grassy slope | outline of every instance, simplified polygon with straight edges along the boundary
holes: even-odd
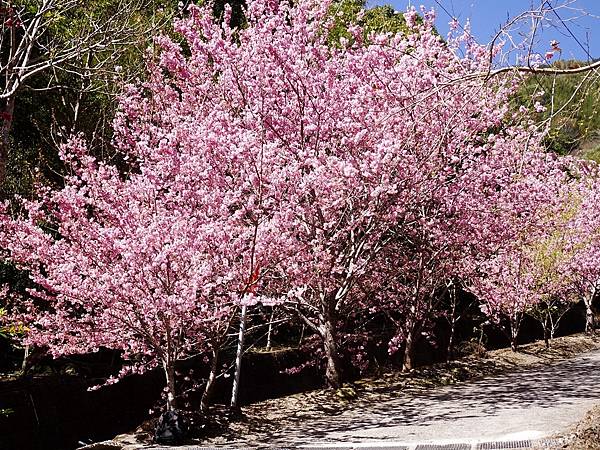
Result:
[[[534,114],[534,120],[545,125],[549,122],[550,129],[546,139],[546,145],[548,149],[560,154],[572,154],[600,162],[600,77],[592,72],[566,76],[532,76],[524,84],[515,100],[517,105],[523,104],[533,110],[533,104],[536,100],[546,107],[546,111]],[[572,68],[584,63],[572,61],[562,61],[554,64],[560,68]],[[535,95],[535,100],[530,99]]]

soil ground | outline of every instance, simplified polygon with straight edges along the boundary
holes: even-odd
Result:
[[[600,450],[600,406],[597,406],[588,412],[585,418],[573,428],[570,432],[562,434],[557,437],[562,439],[565,443],[563,448],[569,450],[580,450],[584,449],[589,450]]]

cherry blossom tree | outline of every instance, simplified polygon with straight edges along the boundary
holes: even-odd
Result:
[[[538,152],[530,152],[522,155],[498,155],[505,169],[479,188],[480,195],[470,195],[466,200],[476,202],[473,217],[479,225],[475,231],[473,269],[468,277],[469,289],[483,302],[482,309],[493,321],[507,320],[511,348],[516,351],[522,318],[528,309],[551,303],[563,294],[567,280],[562,269],[563,263],[571,258],[565,238],[569,228],[568,219],[573,210],[573,193],[577,186],[572,180],[572,173],[578,170],[580,164],[576,161]],[[511,141],[501,140],[508,144],[519,142],[518,136],[511,136]]]
[[[579,298],[573,291],[573,272],[567,268],[574,268],[572,264],[576,253],[572,245],[573,234],[577,231],[572,228],[572,220],[577,214],[581,205],[579,184],[579,180],[568,180],[564,185],[563,203],[554,212],[552,223],[543,223],[544,236],[529,247],[529,255],[534,275],[536,280],[535,287],[542,294],[539,302],[528,309],[527,314],[538,320],[543,329],[546,347],[550,347],[550,342],[554,337],[562,318]],[[579,171],[578,164],[573,164],[570,169],[575,173]]]
[[[560,269],[566,276],[568,280],[567,290],[583,301],[586,311],[585,332],[594,334],[595,324],[595,317],[592,305],[600,286],[600,247],[598,243],[598,237],[600,230],[600,218],[597,207],[600,196],[600,187],[597,167],[592,164],[587,169],[580,171],[578,188],[574,193],[574,206],[576,210],[568,222],[569,233],[566,237],[568,251],[571,257],[564,261]]]
[[[165,371],[169,395],[169,407],[175,407],[175,363],[182,358],[205,351],[212,352],[214,362],[227,332],[232,315],[248,287],[250,270],[254,273],[277,226],[276,221],[253,212],[252,199],[254,186],[248,180],[247,167],[221,160],[223,147],[215,142],[212,162],[207,147],[195,147],[200,141],[179,139],[171,134],[171,141],[150,147],[145,142],[129,147],[127,155],[135,158],[136,170],[124,176],[114,167],[88,156],[82,143],[74,140],[62,155],[75,172],[65,180],[65,188],[55,192],[41,192],[40,201],[22,203],[27,214],[14,219],[3,215],[2,245],[10,251],[10,258],[28,271],[39,288],[30,294],[43,302],[36,310],[28,310],[25,317],[32,321],[28,342],[49,347],[54,355],[94,351],[101,347],[121,349],[130,363],[122,374],[161,365]],[[227,147],[237,145],[236,151],[260,151],[260,145],[228,141]],[[225,187],[233,180],[239,181],[237,194]],[[117,138],[124,141],[133,135],[133,128]],[[256,208],[264,206],[263,199],[256,199]],[[214,377],[214,363],[207,391]],[[173,131],[166,127],[159,133]],[[266,262],[260,266],[269,269]]]
[[[115,169],[88,159],[87,163],[67,183],[63,190],[49,194],[39,201],[25,204],[28,216],[11,221],[4,218],[3,240],[14,261],[29,271],[38,288],[30,294],[39,300],[37,305],[30,303],[24,317],[30,330],[27,336],[27,343],[48,347],[54,355],[92,352],[104,347],[122,350],[129,363],[121,374],[143,371],[158,365],[164,369],[168,388],[168,407],[175,407],[175,361],[206,348],[206,336],[217,331],[232,305],[228,293],[220,292],[205,279],[221,261],[200,256],[208,249],[199,247],[205,241],[198,231],[199,216],[186,207],[176,208],[177,199],[148,180],[148,171],[123,181]],[[86,158],[80,152],[77,158]]]
[[[500,170],[508,181],[519,174],[523,159],[538,160],[539,136],[525,124],[506,122],[508,98],[514,88],[511,78],[500,77],[482,84],[478,76],[488,68],[487,51],[466,39],[447,44],[433,33],[431,13],[419,24],[414,9],[405,15],[409,33],[374,37],[372,45],[363,45],[361,27],[352,27],[353,41],[345,41],[342,49],[331,48],[317,27],[320,22],[315,15],[308,27],[291,12],[288,19],[254,25],[268,36],[272,46],[267,60],[261,60],[261,48],[252,47],[253,41],[242,41],[244,47],[252,49],[253,65],[242,74],[263,82],[255,111],[283,152],[290,152],[288,165],[297,177],[289,189],[295,196],[289,206],[297,252],[294,258],[285,261],[283,288],[296,287],[302,290],[295,303],[287,304],[323,341],[326,358],[327,383],[336,388],[341,382],[337,328],[341,319],[351,311],[376,309],[373,299],[380,295],[386,303],[396,302],[401,330],[396,339],[407,347],[406,368],[412,366],[413,345],[424,323],[434,315],[447,280],[467,266],[458,264],[474,231],[469,224],[473,217],[461,211],[466,191],[471,193],[470,205],[475,208],[476,191]],[[467,47],[467,57],[460,59],[454,50],[459,46]],[[499,139],[489,130],[505,129]]]
[[[366,284],[377,290],[381,281],[373,270],[377,256],[395,240],[407,239],[408,223],[417,221],[422,207],[427,209],[432,197],[443,196],[456,169],[451,159],[468,158],[474,136],[499,123],[503,114],[504,81],[483,86],[479,81],[451,83],[485,64],[474,52],[462,61],[433,31],[431,14],[420,24],[414,9],[404,17],[411,33],[375,36],[372,45],[363,45],[361,27],[351,28],[354,38],[341,49],[330,46],[324,33],[319,33],[321,9],[316,9],[308,26],[297,12],[253,25],[272,43],[268,55],[252,41],[242,41],[242,48],[252,53],[253,63],[238,76],[261,86],[258,96],[244,96],[255,103],[259,119],[288,160],[293,196],[289,206],[296,257],[285,260],[283,288],[297,288],[303,293],[288,305],[323,341],[326,358],[326,378],[331,386],[338,387],[341,382],[337,328],[341,318],[361,308],[368,310],[372,295],[362,295]]]
[[[328,2],[254,0],[247,4],[245,29],[231,26],[231,8],[225,8],[222,21],[214,21],[211,6],[190,7],[185,18],[174,23],[183,43],[164,36],[157,37],[158,56],[149,55],[147,82],[126,89],[114,125],[115,143],[126,168],[92,158],[81,139],[73,138],[60,155],[72,171],[58,191],[40,188],[36,201],[23,201],[15,212],[6,203],[1,216],[0,243],[12,261],[29,271],[38,288],[31,291],[32,300],[23,303],[22,320],[29,324],[29,343],[48,346],[55,355],[93,351],[103,346],[122,350],[129,363],[123,373],[162,366],[166,377],[169,408],[176,408],[176,362],[196,353],[208,353],[212,362],[204,404],[215,378],[220,350],[235,312],[255,302],[280,303],[322,339],[328,385],[338,387],[342,384],[340,327],[351,314],[387,313],[397,326],[389,349],[405,348],[405,368],[414,367],[414,347],[425,326],[436,316],[450,279],[471,280],[474,292],[489,304],[510,308],[530,292],[530,275],[519,270],[530,241],[553,221],[546,219],[560,195],[566,171],[558,160],[540,154],[540,134],[507,109],[516,82],[508,72],[483,81],[490,64],[487,50],[474,44],[468,36],[443,41],[433,30],[433,13],[425,12],[421,21],[413,8],[404,15],[407,32],[365,34],[360,25],[348,27],[352,39],[342,38],[333,46],[330,31],[334,25]],[[243,320],[238,357],[243,353]]]
[[[150,64],[150,81],[143,86],[131,88],[122,98],[121,111],[115,122],[115,144],[131,167],[124,173],[109,163],[98,161],[89,155],[83,143],[76,139],[63,148],[62,157],[72,170],[62,189],[55,191],[39,188],[39,200],[21,203],[23,213],[2,210],[1,246],[9,251],[9,258],[28,271],[39,288],[30,292],[37,302],[29,302],[22,318],[29,323],[28,343],[48,347],[54,355],[90,352],[102,347],[121,349],[129,363],[120,375],[161,365],[166,375],[169,409],[176,406],[175,364],[184,357],[206,351],[212,352],[213,362],[207,389],[213,384],[216,359],[232,315],[244,295],[257,268],[267,272],[279,254],[266,250],[281,228],[279,213],[275,207],[284,190],[265,182],[269,168],[264,162],[271,154],[263,136],[240,121],[236,105],[231,103],[228,88],[215,81],[220,69],[209,62],[210,56],[198,50],[196,63],[202,64],[195,80],[204,80],[204,86],[189,78],[177,68],[177,50],[171,41],[162,37],[163,52],[160,60]],[[212,30],[220,35],[220,27],[209,19],[209,10],[194,10]],[[196,33],[181,21],[180,32]]]

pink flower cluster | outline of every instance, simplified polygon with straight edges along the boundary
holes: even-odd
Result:
[[[525,308],[558,284],[544,284],[536,255],[543,244],[576,222],[579,228],[591,226],[585,211],[598,193],[597,188],[580,189],[589,174],[573,176],[581,164],[544,155],[536,129],[509,113],[508,104],[516,82],[510,75],[490,79],[474,76],[488,68],[487,52],[466,39],[444,42],[433,30],[432,15],[419,22],[413,9],[406,16],[409,34],[375,36],[368,46],[357,41],[341,48],[328,42],[329,2],[252,0],[247,7],[248,28],[231,30],[226,14],[223,23],[214,23],[209,7],[191,7],[186,18],[176,22],[175,29],[185,39],[186,49],[166,36],[157,37],[161,57],[148,63],[148,82],[126,88],[114,125],[115,145],[131,166],[127,173],[90,156],[82,139],[74,138],[61,154],[72,170],[62,189],[41,192],[38,200],[24,203],[24,215],[1,214],[0,244],[12,260],[32,274],[39,305],[26,340],[49,347],[55,355],[94,351],[101,347],[120,349],[134,362],[135,371],[162,365],[168,375],[176,361],[189,354],[218,349],[226,334],[232,314],[240,304],[282,303],[323,340],[329,381],[335,385],[340,323],[355,314],[385,313],[398,331],[391,348],[409,347],[431,318],[438,314],[448,280],[459,279],[489,306],[490,314]],[[572,219],[560,221],[571,207],[574,185],[582,206]],[[467,41],[467,56],[459,57],[455,49]],[[574,243],[564,255],[581,254],[581,247]],[[598,281],[595,269],[586,270],[586,277]]]

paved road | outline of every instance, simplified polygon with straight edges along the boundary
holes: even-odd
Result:
[[[281,427],[277,424],[238,438],[219,440],[203,444],[233,447],[259,446],[278,447],[318,447],[367,448],[416,450],[449,449],[456,450],[515,448],[529,448],[529,441],[538,441],[564,431],[582,419],[588,410],[600,403],[600,349],[556,364],[520,370],[511,373],[445,387],[432,388],[430,392],[412,395],[408,392],[389,393],[379,401],[358,400],[352,408],[343,411],[328,409],[324,404],[320,414],[310,411],[296,410],[294,426]],[[501,446],[498,441],[504,441],[507,445]]]
[[[296,436],[304,434],[303,443],[307,445],[348,442],[373,444],[386,442],[417,443],[437,443],[476,442],[543,438],[565,430],[571,425],[582,419],[587,411],[600,402],[600,351],[594,351],[554,365],[522,370],[518,372],[440,388],[433,389],[427,394],[412,398],[402,396],[358,410],[351,410],[341,413],[324,428],[325,423],[306,424],[306,429],[292,431]]]

